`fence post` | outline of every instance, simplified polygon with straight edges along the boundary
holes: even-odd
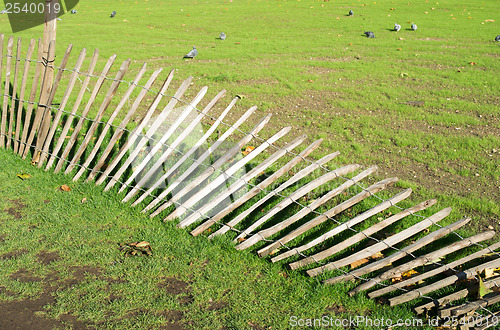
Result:
[[[39,105],[37,111],[43,111],[43,117],[40,123],[35,150],[32,160],[33,163],[37,163],[44,143],[46,133],[47,133],[50,126],[51,118],[51,110],[44,106],[47,104],[53,82],[53,78],[55,54],[56,27],[57,21],[57,8],[60,8],[59,0],[45,0],[44,22],[43,43],[43,60],[45,66],[40,93]]]

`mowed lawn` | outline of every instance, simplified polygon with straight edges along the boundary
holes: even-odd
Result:
[[[177,86],[191,74],[195,81],[184,97],[189,101],[205,84],[210,89],[200,108],[222,89],[229,91],[225,101],[212,113],[215,117],[236,94],[242,98],[226,120],[231,124],[253,104],[260,108],[244,129],[248,129],[268,112],[274,114],[268,127],[259,134],[265,139],[286,125],[294,126],[286,141],[306,132],[310,140],[325,139],[313,159],[338,150],[342,154],[333,161],[340,166],[350,163],[380,166],[377,177],[399,176],[398,186],[414,188],[414,202],[437,197],[440,207],[452,206],[454,218],[470,215],[472,232],[490,226],[500,229],[500,77],[500,43],[494,41],[500,20],[499,1],[430,1],[408,2],[386,1],[357,2],[337,1],[147,1],[80,1],[75,15],[66,14],[58,21],[56,63],[70,42],[74,48],[68,67],[74,66],[79,51],[85,47],[89,57],[95,47],[100,51],[99,69],[113,53],[119,62],[132,58],[130,81],[145,61],[151,74],[156,68],[177,69],[172,85]],[[9,154],[0,156],[5,166],[2,209],[12,211],[2,215],[3,247],[7,253],[21,252],[4,260],[0,295],[5,302],[49,293],[55,297],[37,317],[65,320],[76,326],[72,315],[85,324],[111,327],[172,325],[197,328],[288,327],[291,314],[305,318],[332,315],[338,317],[359,316],[411,319],[410,307],[383,308],[361,295],[349,299],[344,293],[354,286],[325,286],[299,272],[287,271],[284,265],[272,265],[250,253],[234,251],[228,239],[211,242],[142,215],[119,203],[120,199],[87,185],[76,184],[68,195],[56,190],[69,179],[30,169],[29,163]],[[128,240],[146,240],[152,243],[155,256],[122,260],[116,244]],[[24,52],[29,39],[42,37],[41,26],[14,35],[23,38]],[[5,14],[0,17],[0,30],[8,37],[10,28]],[[181,58],[195,45],[200,54],[192,61]],[[32,173],[33,178],[24,182],[15,176],[20,170]],[[82,265],[93,270],[85,276],[78,272]],[[373,31],[376,38],[365,38],[363,31]],[[403,26],[400,32],[391,31],[395,22]],[[39,280],[23,281],[22,276],[34,276]],[[226,32],[227,40],[218,40],[220,32]],[[24,218],[16,219],[16,204]],[[49,252],[55,253],[53,262],[46,259]],[[418,26],[418,31],[410,31],[412,21]],[[48,286],[52,275],[58,285]],[[119,67],[118,62],[112,69],[113,76]],[[115,9],[117,17],[108,16]]]

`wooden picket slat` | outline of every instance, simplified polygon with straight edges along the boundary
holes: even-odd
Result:
[[[101,73],[101,74],[96,83],[89,99],[85,107],[77,124],[74,129],[72,134],[65,148],[62,153],[60,158],[54,170],[55,173],[59,172],[64,164],[70,152],[77,140],[81,129],[86,119],[86,117],[106,79],[108,73],[116,58],[116,55],[112,55],[109,59]]]
[[[359,168],[359,165],[355,164],[352,165],[348,165],[327,173],[295,191],[280,202],[269,211],[262,217],[245,229],[235,238],[235,242],[240,241],[270,218],[282,210],[286,207],[314,189],[332,180],[347,174],[353,172]],[[341,185],[341,186],[331,191],[326,195],[303,208],[300,212],[289,218],[267,229],[259,231],[259,232],[236,247],[238,249],[245,249],[253,245],[261,240],[270,236],[284,229],[302,218],[302,211],[306,210],[305,215],[321,205],[328,200],[343,192],[347,187],[347,185]]]
[[[354,270],[346,274],[335,277],[324,281],[327,284],[333,284],[338,282],[351,280],[355,278],[377,270],[400,259],[429,244],[445,236],[467,224],[472,219],[465,217],[447,226],[441,228],[425,236],[402,249],[384,258],[378,260],[360,268]],[[437,213],[428,218],[437,219]],[[442,211],[438,212],[442,214]]]
[[[219,205],[227,198],[228,198],[240,189],[244,187],[249,181],[261,173],[262,173],[270,166],[287,153],[299,145],[306,139],[307,135],[303,135],[290,142],[285,148],[276,150],[276,152],[250,171],[241,177],[234,183],[214,198],[203,205],[185,219],[183,221],[189,224],[193,223],[201,217],[203,217],[205,213]]]
[[[131,206],[135,206],[144,200],[148,196],[150,196],[155,189],[161,184],[168,180],[173,173],[203,144],[204,144],[210,135],[212,134],[235,103],[237,99],[236,97],[212,125],[208,131],[192,146],[188,152],[187,152],[172,166],[136,200]],[[198,122],[199,117],[205,117],[207,112],[225,95],[226,91],[223,90],[212,99],[202,112],[193,122]],[[147,211],[152,207],[156,205],[157,202],[160,202],[163,197],[158,196],[157,198],[141,211],[143,213]],[[135,195],[138,191],[136,193],[136,187],[144,184],[144,182],[138,182],[129,194]],[[168,151],[162,156],[161,160],[168,155]],[[181,134],[178,139],[184,139]],[[191,130],[189,126],[186,130]]]
[[[31,63],[31,59],[34,51],[35,44],[35,40],[31,39],[27,52],[24,66],[20,92],[19,97],[19,102],[17,110],[17,115],[15,132],[14,139],[14,154],[19,152],[21,134],[20,133],[22,125],[22,117],[24,104],[25,92],[29,74],[29,68]],[[1,76],[1,68],[0,70],[0,78]]]
[[[287,126],[275,134],[241,159],[225,170],[221,171],[216,178],[215,178],[210,182],[192,195],[173,211],[166,219],[168,220],[172,220],[182,215],[190,208],[195,205],[198,201],[207,196],[220,185],[227,181],[227,178],[232,177],[236,172],[278,140],[290,132],[292,126]],[[190,224],[183,220],[179,222],[178,227],[183,228]]]
[[[52,126],[48,133],[42,150],[40,156],[38,163],[38,167],[40,168],[48,155],[49,149],[58,126],[64,110],[69,99],[74,86],[78,76],[78,72],[82,65],[85,58],[86,53],[86,49],[83,49],[80,54],[74,69],[71,75],[68,83],[67,88],[62,98],[61,102],[53,119]]]
[[[66,169],[65,174],[69,174],[76,165],[82,155],[86,149],[92,138],[95,131],[99,125],[102,117],[107,109],[119,86],[124,76],[127,71],[131,61],[131,59],[127,59],[127,60],[123,62],[114,79],[94,119],[90,127],[86,133],[83,140],[67,168]]]
[[[184,94],[191,83],[193,77],[190,76],[184,81],[174,95],[174,96],[156,119],[148,130],[146,134],[138,143],[125,162],[118,170],[105,187],[104,190],[107,191],[114,186],[114,184],[118,181],[120,177],[134,160],[141,151],[144,146],[150,141],[155,133],[171,112],[180,99]]]
[[[483,256],[494,251],[500,247],[500,241],[488,247],[467,256],[460,259],[441,266],[405,280],[400,282],[394,283],[390,286],[388,286],[378,290],[370,292],[368,295],[371,298],[375,298],[377,297],[393,291],[397,289],[412,285],[412,284],[417,283],[426,279],[444,272],[448,270],[453,269],[470,261]]]
[[[358,292],[369,289],[382,281],[399,276],[404,273],[417,267],[433,261],[445,256],[451,253],[477,243],[491,238],[495,235],[495,231],[487,231],[454,243],[442,248],[423,255],[397,267],[391,269],[379,275],[349,291],[348,294],[352,296]]]
[[[29,151],[31,146],[26,142],[30,131],[31,119],[34,106],[39,83],[40,78],[43,67],[42,59],[43,55],[43,48],[42,41],[41,37],[38,41],[38,51],[34,76],[31,90],[26,111],[23,129],[23,132],[19,148],[18,154],[24,159]]]
[[[176,149],[191,133],[200,123],[202,119],[206,117],[207,113],[218,101],[225,93],[225,90],[216,96],[198,115],[182,132],[170,145],[166,145],[167,148],[152,167],[149,170],[146,174],[142,176],[141,180],[134,185],[129,193],[125,197],[121,202],[126,202],[136,194],[138,193],[140,188],[144,186],[158,170],[163,164],[166,160]],[[166,179],[162,177],[166,174],[164,172],[164,175],[154,183],[155,187]],[[187,107],[191,107],[191,112],[193,109],[193,104],[191,104]],[[126,183],[130,183],[130,178]]]
[[[85,171],[88,167],[96,155],[107,133],[112,126],[113,122],[120,112],[123,107],[128,101],[131,94],[137,86],[140,80],[144,74],[146,70],[146,62],[144,64],[134,80],[129,87],[122,98],[120,102],[115,109],[103,128],[99,137],[95,143],[93,149],[87,157],[84,163],[81,168],[73,178],[73,181],[77,181],[80,177]]]
[[[281,244],[285,244],[313,228],[321,224],[328,219],[356,204],[366,198],[380,191],[397,182],[398,178],[389,178],[378,182],[370,186],[355,196],[349,199],[302,225],[298,228],[280,239],[276,242],[269,245],[257,251],[260,256],[265,256],[278,248]],[[353,184],[354,184],[361,180],[373,170],[370,167],[369,169],[348,180],[337,189],[339,189],[339,193],[343,191]],[[344,189],[340,188],[342,187],[347,187]]]
[[[74,118],[79,108],[84,95],[86,93],[88,85],[97,63],[98,57],[98,52],[97,48],[94,52],[90,62],[88,71],[85,74],[85,78],[83,82],[79,93],[71,111],[68,117],[54,149],[52,150],[52,154],[47,163],[45,170],[47,170],[51,167],[64,143],[66,137],[71,127]],[[58,158],[64,161],[66,156]],[[83,113],[82,116],[83,119]]]
[[[403,294],[389,299],[389,306],[395,306],[408,301],[450,285],[458,281],[475,277],[478,271],[480,272],[486,269],[495,269],[500,267],[500,258],[472,267],[466,270],[462,271],[431,284],[415,289]]]
[[[8,146],[6,133],[8,109],[10,85],[11,67],[13,47],[13,36],[10,36],[8,40],[7,49],[7,54],[5,74],[5,85],[3,101],[2,114],[0,130],[0,148],[4,148],[4,147]]]
[[[262,205],[271,198],[277,195],[282,191],[314,171],[335,157],[339,155],[339,151],[334,153],[327,155],[298,172],[285,182],[255,203],[248,209],[243,212],[226,224],[217,231],[210,235],[209,238],[226,233],[231,228],[238,224],[240,222],[252,212]],[[276,177],[272,176],[256,187],[244,196],[246,201],[258,194],[263,189],[276,180],[280,176],[286,172],[307,156],[305,153],[309,154],[318,147],[322,140],[318,140],[289,163],[282,168]],[[214,217],[216,222],[229,213],[228,211],[225,215],[217,215]],[[242,200],[240,206],[244,201]]]
[[[154,217],[174,203],[192,189],[196,187],[198,183],[206,179],[228,161],[234,157],[240,150],[247,143],[267,124],[271,117],[270,113],[259,121],[249,133],[234,146],[222,156],[209,166],[207,166],[206,170],[200,174],[193,180],[173,196],[170,200],[159,207],[149,216]],[[230,128],[209,148],[179,177],[172,183],[168,187],[159,197],[163,195],[165,196],[172,191],[198,168],[222,143],[235,129]],[[250,108],[240,119],[235,125],[238,124],[238,126],[255,111],[255,108]]]
[[[123,191],[143,170],[161,148],[166,146],[167,141],[174,133],[202,99],[208,90],[208,87],[204,86],[196,96],[185,108],[182,112],[171,125],[169,125],[168,129],[158,141],[155,141],[155,145],[148,152],[146,156],[136,168],[126,181],[123,184],[119,190],[119,192]],[[161,157],[153,166],[142,178],[139,182],[134,185],[134,190],[141,188],[144,183],[153,175],[170,153],[165,156]],[[183,138],[175,140],[173,145],[167,147],[167,151],[173,151],[183,140]],[[185,128],[183,133],[187,134],[196,126],[191,124],[189,131]],[[128,201],[127,195],[123,200],[123,202]]]
[[[377,205],[348,221],[338,226],[310,242],[294,249],[286,252],[287,254],[281,257],[277,256],[274,262],[280,260],[285,257],[299,253],[317,245],[347,229],[394,205],[410,196],[412,192],[411,187],[399,193],[385,201]],[[363,239],[409,214],[409,212],[398,215],[400,216],[393,216],[381,222],[376,224],[352,237],[339,243],[323,252],[322,256],[325,257],[330,256],[358,242]],[[315,261],[315,257],[309,257],[290,264],[289,267],[292,269],[296,269],[307,265]]]
[[[220,211],[212,217],[192,231],[190,233],[194,236],[199,235],[228,214],[233,211],[256,195],[278,179],[285,173],[290,170],[319,146],[322,141],[322,139],[315,141],[285,165],[271,175],[235,201],[224,209]],[[293,142],[292,141],[285,150],[288,153],[293,146]],[[226,224],[225,228],[230,228]],[[272,191],[268,193],[272,195]],[[214,236],[209,236],[210,238]]]
[[[96,186],[102,184],[108,177],[111,172],[119,163],[128,151],[131,148],[135,145],[135,141],[139,138],[142,131],[148,123],[154,112],[158,106],[171,82],[173,78],[174,69],[170,71],[168,76],[164,82],[159,92],[156,96],[142,120],[139,125],[135,127],[127,141],[122,147],[119,151],[118,154],[109,165],[96,182]]]
[[[225,164],[235,157],[245,145],[249,143],[264,127],[269,122],[271,115],[269,114],[262,119],[251,131],[228,151],[219,158],[212,164],[205,169],[202,173],[198,175],[188,184],[173,196],[172,198],[153,213],[154,214],[161,210],[170,206],[177,202],[183,197],[199,186],[204,180],[208,178]],[[185,210],[182,205],[184,205],[184,201],[170,216],[164,220],[173,220],[177,213]],[[277,139],[290,131],[291,127],[287,127],[273,137]],[[249,159],[245,157],[232,167],[234,168],[242,164],[242,160]],[[200,165],[196,163],[192,165]]]

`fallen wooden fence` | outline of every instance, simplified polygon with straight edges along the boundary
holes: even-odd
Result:
[[[349,291],[351,295],[377,287],[367,294],[373,299],[386,295],[391,306],[423,297],[430,301],[414,309],[419,314],[437,311],[437,315],[467,317],[480,310],[474,322],[492,320],[498,312],[490,307],[500,301],[495,277],[482,279],[478,272],[500,268],[500,259],[494,251],[500,247],[500,243],[484,246],[478,243],[493,239],[495,232],[488,231],[469,237],[461,237],[456,231],[468,223],[471,218],[464,218],[444,226],[438,224],[451,213],[451,208],[444,208],[429,216],[417,214],[435,205],[437,200],[429,200],[404,209],[396,205],[411,195],[412,189],[405,189],[384,200],[378,194],[396,183],[398,178],[384,179],[365,188],[360,184],[376,171],[376,167],[365,168],[355,163],[327,171],[325,166],[340,153],[335,152],[313,162],[306,158],[320,145],[321,140],[315,141],[298,152],[292,152],[304,143],[306,136],[300,136],[282,148],[275,147],[292,129],[285,127],[265,140],[258,137],[272,116],[263,116],[248,133],[239,129],[255,113],[256,107],[249,108],[232,126],[223,121],[238,101],[234,98],[216,119],[208,114],[221,100],[226,91],[219,92],[201,111],[197,109],[208,89],[204,86],[189,103],[182,100],[192,82],[191,76],[171,95],[166,94],[173,80],[174,69],[161,81],[161,69],[155,71],[146,79],[146,63],[141,68],[132,82],[123,81],[131,62],[130,58],[124,61],[113,78],[108,78],[117,56],[111,56],[101,70],[97,70],[98,50],[94,51],[85,69],[86,49],[81,51],[73,68],[68,68],[72,45],[67,48],[59,65],[44,61],[40,41],[31,40],[24,54],[20,38],[14,51],[14,39],[10,36],[4,49],[4,36],[0,35],[0,73],[4,87],[0,132],[0,147],[11,150],[23,158],[30,156],[34,165],[73,176],[74,181],[83,178],[109,190],[119,182],[119,192],[126,192],[123,200],[135,207],[148,200],[142,211],[169,220],[179,219],[178,228],[190,228],[193,236],[209,232],[209,238],[236,231],[235,246],[239,251],[257,246],[259,256],[273,255],[271,261],[276,262],[295,257],[288,265],[293,270],[307,267],[306,275],[321,276],[326,285],[352,280],[361,280],[361,284]],[[46,93],[40,89],[48,67],[56,72],[51,87]],[[374,238],[398,222],[404,229],[386,238]],[[457,291],[441,298],[432,292],[456,283]],[[462,258],[447,257],[453,253],[472,246],[480,249]],[[203,120],[211,122],[203,134],[187,144]],[[132,130],[126,129],[141,108],[141,119]],[[366,210],[364,201],[376,199],[380,203]],[[477,295],[479,285],[494,292],[482,296]],[[406,274],[416,268],[423,273],[406,278]],[[281,211],[299,207],[290,217]],[[348,221],[339,222],[338,215],[348,213]],[[257,146],[242,154],[241,150],[251,143]],[[349,215],[353,207],[365,210],[355,215]],[[430,245],[445,236],[450,242]],[[258,212],[265,209],[272,199],[277,202],[265,212]],[[367,222],[375,223],[360,230],[354,229]],[[267,171],[269,175],[260,181],[254,180]],[[359,243],[374,242],[370,246],[358,248]],[[319,168],[325,173],[320,176],[312,176]],[[123,83],[129,84],[121,93],[117,93]],[[410,219],[410,226],[402,225],[403,219]],[[153,92],[153,86],[159,83],[159,92]],[[390,209],[398,212],[384,217]],[[258,159],[258,164],[245,170]],[[467,263],[466,271],[459,268]],[[116,94],[122,95],[115,103]],[[301,163],[302,168],[292,172]],[[280,165],[280,159],[288,160]]]

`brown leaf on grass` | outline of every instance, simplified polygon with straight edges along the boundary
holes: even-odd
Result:
[[[288,278],[290,276],[285,272],[281,272],[283,273],[279,273],[279,275],[285,278]]]
[[[67,192],[71,191],[71,188],[67,185],[62,185],[58,188],[62,191],[66,191]]]
[[[149,243],[145,241],[140,241],[142,242],[137,242],[125,243],[119,244],[119,250],[123,252],[125,256],[130,255],[147,254],[145,255],[151,256],[152,254],[152,249]]]
[[[240,243],[246,240],[244,237],[240,237],[239,239],[238,237],[238,242]]]
[[[401,276],[405,279],[411,278],[412,276],[420,274],[418,272],[412,269],[408,271],[401,274]]]
[[[379,259],[384,258],[384,254],[383,256],[382,252],[378,251],[380,252],[378,252],[375,254],[369,257],[371,259],[375,260]]]
[[[85,203],[87,200],[87,198],[85,197],[81,200],[81,204]]]

